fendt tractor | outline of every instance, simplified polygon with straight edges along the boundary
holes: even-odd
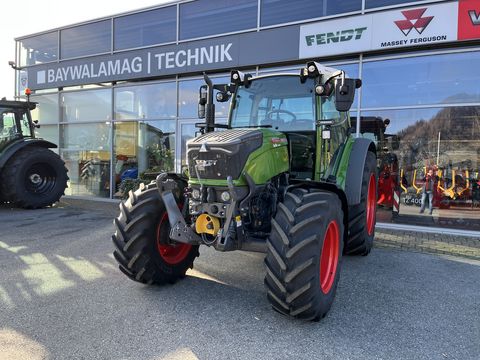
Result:
[[[27,101],[9,101],[4,98],[0,101],[0,202],[7,202],[15,206],[32,209],[49,206],[57,202],[64,193],[68,181],[67,170],[62,159],[50,149],[58,147],[51,142],[35,137],[35,129],[39,127],[38,121],[32,121],[31,113],[36,107],[36,103],[28,101],[29,94],[27,90]]]
[[[121,271],[133,280],[148,284],[173,283],[184,276],[199,254],[199,245],[210,246],[219,251],[239,250],[265,252],[265,285],[268,299],[275,310],[283,314],[306,320],[318,320],[325,316],[333,302],[339,278],[342,254],[368,255],[372,247],[376,218],[376,147],[371,140],[355,137],[355,130],[351,128],[348,112],[353,102],[355,89],[361,86],[361,80],[347,78],[343,71],[326,67],[310,61],[299,74],[279,74],[254,77],[236,70],[231,72],[231,84],[214,85],[206,74],[199,98],[199,118],[206,118],[205,122],[197,124],[200,130],[197,137],[187,142],[187,169],[184,174],[161,173],[152,184],[142,186],[120,205],[120,215],[115,219],[114,254]],[[214,93],[218,102],[231,100],[228,125],[215,124]]]

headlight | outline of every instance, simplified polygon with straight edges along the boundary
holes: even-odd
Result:
[[[230,201],[231,197],[229,192],[227,191],[225,191],[221,193],[221,197],[222,201],[226,202]]]
[[[201,196],[200,190],[198,189],[193,189],[191,193],[192,194],[192,198],[196,200],[200,200]]]

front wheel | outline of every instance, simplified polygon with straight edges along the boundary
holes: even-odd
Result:
[[[114,256],[118,263],[120,270],[131,279],[138,282],[149,284],[158,284],[173,283],[184,277],[187,270],[193,267],[194,258],[199,257],[198,246],[180,243],[172,243],[169,239],[170,227],[166,210],[156,186],[153,182],[146,187],[143,183],[138,190],[130,193],[129,198],[120,204],[120,214],[114,221],[116,230],[112,238],[115,247]]]
[[[331,192],[300,189],[295,189],[286,193],[284,203],[279,203],[276,216],[272,221],[272,231],[267,242],[266,271],[265,283],[268,299],[274,309],[283,314],[301,319],[317,321],[324,317],[329,310],[334,300],[340,272],[344,230],[343,219],[343,213],[340,200],[335,194]]]

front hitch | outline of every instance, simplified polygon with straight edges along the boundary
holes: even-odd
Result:
[[[157,187],[161,197],[165,205],[166,210],[168,214],[168,219],[171,227],[170,234],[170,239],[174,241],[195,245],[201,244],[201,237],[193,231],[193,229],[186,222],[178,206],[175,198],[173,192],[177,187],[176,181],[168,177],[168,173],[162,173],[157,176],[156,181]]]

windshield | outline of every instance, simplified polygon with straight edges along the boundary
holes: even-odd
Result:
[[[8,108],[4,107],[0,107],[0,148],[4,145],[16,139],[22,137],[31,137],[31,131],[28,120],[26,111],[21,109]]]
[[[278,76],[264,77],[253,80],[248,88],[242,87],[239,88],[232,103],[233,109],[231,116],[230,123],[231,127],[271,126],[274,129],[282,131],[315,130],[315,96],[313,91],[315,83],[313,79],[308,79],[302,84],[298,76],[283,76]]]

